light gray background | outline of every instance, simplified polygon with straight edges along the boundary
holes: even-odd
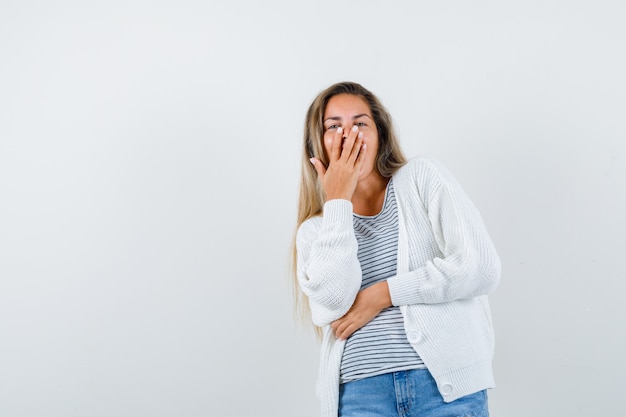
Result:
[[[312,334],[297,327],[292,317],[288,272],[289,249],[295,218],[302,123],[307,106],[319,91],[335,81],[355,80],[376,92],[393,114],[406,154],[435,156],[450,168],[480,209],[503,260],[502,283],[491,298],[497,334],[495,369],[498,387],[490,392],[492,416],[625,416],[624,389],[626,340],[624,297],[626,214],[626,30],[624,1],[309,1],[222,2],[188,1],[51,2],[3,0],[0,4],[0,408],[1,417],[148,416],[317,416],[314,388],[318,349]]]

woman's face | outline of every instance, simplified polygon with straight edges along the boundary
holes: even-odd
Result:
[[[375,166],[376,156],[378,152],[378,132],[368,103],[363,97],[349,94],[340,94],[332,97],[328,102],[323,115],[324,130],[323,141],[326,154],[330,156],[330,151],[333,139],[336,135],[336,131],[340,126],[343,130],[344,138],[348,135],[353,126],[357,126],[359,131],[363,133],[363,138],[364,142],[367,146],[364,163],[359,178],[362,178],[374,172]]]

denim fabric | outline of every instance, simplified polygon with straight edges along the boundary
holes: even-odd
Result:
[[[339,402],[339,417],[455,417],[489,417],[487,395],[485,390],[460,398],[450,403],[445,403],[437,388],[435,381],[427,369],[394,372],[350,382],[340,385]]]

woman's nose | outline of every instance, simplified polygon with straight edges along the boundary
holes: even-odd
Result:
[[[354,124],[350,125],[346,125],[346,126],[343,130],[343,139],[346,139],[348,135],[352,130],[354,126]]]

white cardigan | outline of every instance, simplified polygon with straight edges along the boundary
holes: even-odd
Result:
[[[501,264],[478,211],[447,170],[433,160],[418,157],[406,164],[393,177],[399,220],[397,275],[387,280],[393,305],[401,307],[408,339],[431,373],[445,402],[494,386],[492,367],[494,340],[490,309],[486,295],[495,288],[500,278]],[[335,338],[329,325],[349,310],[360,288],[362,276],[357,254],[357,242],[354,234],[352,205],[350,201],[337,199],[326,202],[322,216],[313,217],[302,224],[297,233],[297,274],[300,286],[309,299],[313,322],[323,329],[317,392],[321,402],[322,417],[336,417],[338,412],[339,371],[344,343]]]

